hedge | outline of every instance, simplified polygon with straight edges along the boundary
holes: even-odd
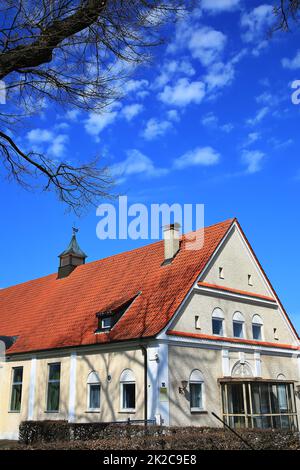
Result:
[[[20,423],[20,437],[21,447],[29,449],[82,449],[105,450],[133,450],[137,449],[158,450],[195,450],[199,449],[214,450],[230,449],[235,450],[244,450],[248,447],[237,437],[229,431],[221,428],[179,427],[138,426],[134,425],[95,423],[69,423],[65,421],[31,421]],[[300,450],[299,432],[272,430],[257,430],[245,429],[237,431],[254,449],[259,450],[265,449],[272,450]]]
[[[147,435],[158,435],[166,433],[165,428],[157,426],[146,426],[129,425],[125,423],[116,424],[102,423],[70,423],[67,421],[60,421],[25,421],[20,424],[19,433],[19,441],[24,444],[31,444],[39,442],[75,441],[95,440],[110,437],[138,437]]]

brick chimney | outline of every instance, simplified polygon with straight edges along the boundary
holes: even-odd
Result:
[[[164,263],[162,264],[167,264],[172,262],[173,258],[175,257],[178,252],[180,248],[180,235],[179,231],[180,227],[180,224],[176,223],[164,226]]]

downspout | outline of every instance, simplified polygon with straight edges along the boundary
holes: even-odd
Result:
[[[147,348],[144,346],[140,346],[144,357],[144,414],[145,426],[147,426],[148,412],[148,355]]]

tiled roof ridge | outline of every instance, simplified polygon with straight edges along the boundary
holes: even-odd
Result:
[[[119,256],[123,256],[135,252],[159,245],[163,243],[163,239],[154,242],[139,247],[124,251],[98,259],[93,261],[87,262],[83,265],[77,267],[76,270],[84,269],[93,265],[94,264],[100,263],[110,259],[116,258]],[[0,289],[0,297],[2,291],[6,291],[15,287],[21,286],[26,284],[35,282],[56,276],[57,276],[56,270],[55,272],[24,281],[19,283],[4,287]],[[220,225],[224,225],[229,222],[233,223],[237,218],[229,218],[220,222],[212,224],[184,234],[182,234],[181,239],[184,242],[186,238],[192,234],[204,229],[205,230],[212,229]],[[64,282],[61,279],[60,282]]]

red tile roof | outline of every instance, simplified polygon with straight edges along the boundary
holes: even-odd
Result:
[[[276,303],[276,300],[272,297],[267,296],[250,292],[222,286],[208,283],[204,282],[198,282],[198,286],[208,288],[214,290],[219,290],[231,293],[255,298],[265,300]]]
[[[0,290],[0,336],[18,336],[17,342],[9,349],[9,353],[15,353],[126,340],[155,336],[166,326],[233,223],[235,219],[230,220],[205,228],[205,239],[204,246],[196,251],[184,249],[184,239],[182,248],[171,264],[164,266],[160,266],[164,259],[164,250],[162,241],[128,252],[77,267],[69,277],[57,281],[57,273],[12,287]],[[140,294],[110,332],[95,335],[97,324],[96,313],[108,310],[112,310],[140,293]]]
[[[282,343],[277,343],[262,341],[258,341],[254,340],[237,338],[227,337],[222,337],[215,335],[211,335],[195,333],[183,332],[172,330],[168,330],[167,334],[172,336],[185,337],[191,338],[217,341],[228,342],[253,345],[269,347],[276,348],[296,350],[300,350],[300,346],[298,346]]]

